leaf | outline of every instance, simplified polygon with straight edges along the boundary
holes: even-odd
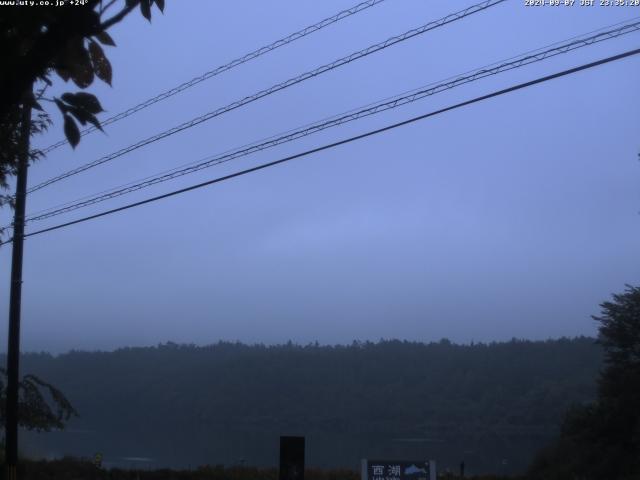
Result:
[[[92,114],[82,109],[73,107],[69,111],[81,124],[83,127],[88,122],[95,126],[99,130],[103,131],[102,127],[96,117]]]
[[[135,7],[138,3],[141,0],[126,0],[126,6],[129,7]]]
[[[140,9],[143,16],[149,21],[151,21],[151,14],[150,1],[152,0],[140,0]]]
[[[96,35],[96,38],[104,45],[112,46],[116,46],[115,42],[114,41],[109,34],[105,31],[102,32]]]
[[[75,107],[71,107],[69,110],[69,114],[70,113],[80,122],[82,126],[86,125],[88,119],[91,114],[84,110],[80,108]]]
[[[56,67],[55,70],[58,75],[66,82],[71,78],[71,75],[68,69],[60,67]]]
[[[75,104],[75,98],[74,94],[70,93],[63,93],[65,94],[61,95],[61,99],[70,104]]]
[[[78,92],[74,95],[79,104],[82,105],[85,110],[93,114],[96,114],[104,111],[99,101],[95,95],[84,92]]]
[[[54,101],[60,110],[63,115],[66,114],[67,110],[68,110],[68,106],[61,102],[58,98],[54,98]]]
[[[71,78],[78,87],[82,88],[86,88],[93,82],[94,74],[92,63],[88,52],[84,47],[84,42],[82,37],[77,37],[68,44],[65,58],[68,62],[69,67],[71,74]]]
[[[59,99],[54,99],[60,108],[65,114],[69,113],[84,126],[88,121],[96,128],[103,131],[102,127],[95,114],[103,111],[102,107],[95,96],[86,92],[68,93],[62,94],[61,99],[67,103],[63,104]]]
[[[70,115],[66,114],[64,117],[64,129],[65,135],[68,141],[74,149],[79,144],[80,138],[80,133],[78,127],[73,119]]]
[[[88,122],[92,123],[93,126],[98,129],[102,132],[104,132],[104,131],[99,121],[94,115],[90,115],[87,119]]]
[[[165,0],[155,0],[155,2],[161,12],[164,12],[165,2]]]
[[[104,111],[98,100],[95,95],[84,92],[78,92],[74,94],[70,93],[66,93],[61,96],[62,99],[69,104],[78,107],[91,114],[96,114]]]
[[[110,63],[99,44],[93,41],[89,42],[89,52],[95,73],[101,80],[110,85],[112,80],[112,68]]]

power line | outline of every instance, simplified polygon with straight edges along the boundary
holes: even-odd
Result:
[[[255,59],[269,52],[293,42],[358,13],[385,1],[386,0],[368,0],[352,7],[341,11],[334,15],[293,33],[270,44],[257,49],[224,65],[219,66],[214,69],[144,101],[101,122],[102,127],[118,121],[134,114],[154,104],[164,100],[215,76]],[[42,153],[46,154],[68,143],[66,139],[57,142],[43,149]],[[81,130],[81,137],[97,130],[93,125]]]
[[[451,76],[438,82],[432,82],[427,85],[409,90],[357,108],[291,129],[284,132],[254,141],[235,148],[229,149],[214,156],[208,156],[203,159],[189,162],[140,179],[135,180],[69,201],[33,212],[30,218],[81,202],[88,199],[111,193],[124,188],[184,169],[191,166],[198,165],[217,159],[225,155],[233,153],[271,141],[297,131],[318,125],[358,111],[370,107],[418,92],[424,89],[438,84],[460,79],[482,71],[490,70],[526,56],[539,55],[545,53],[543,50],[561,46],[570,42],[574,43],[583,42],[591,44],[630,33],[638,28],[637,22],[640,17],[635,17],[630,19],[606,26],[560,41],[498,61],[477,69],[472,69],[460,74]],[[608,39],[601,36],[610,36]],[[549,58],[548,54],[545,58]]]
[[[275,136],[261,143],[256,143],[212,157],[186,167],[169,170],[158,175],[149,177],[137,183],[133,182],[126,185],[72,202],[59,207],[48,209],[39,214],[33,214],[27,218],[27,222],[40,221],[108,200],[220,164],[270,148],[349,122],[408,104],[429,96],[490,76],[518,68],[587,46],[640,30],[640,20],[587,37],[561,43],[555,43],[553,48],[541,49],[518,56],[507,62],[486,66],[448,81],[433,83],[419,90],[414,90],[407,94],[378,102],[361,109],[356,110],[291,131],[279,136]]]
[[[274,161],[184,188],[92,215],[29,233],[23,236],[29,237],[56,230],[112,214],[197,189],[244,175],[293,160],[372,136],[434,116],[453,110],[525,88],[548,81],[629,57],[640,53],[639,48],[576,67],[522,83],[459,103],[374,130],[315,148]],[[2,244],[11,243],[12,239],[2,243]]]
[[[410,30],[400,35],[395,36],[327,64],[275,85],[247,97],[183,123],[170,129],[143,140],[89,163],[47,180],[29,189],[28,194],[107,162],[147,145],[231,111],[296,84],[330,71],[409,39],[484,10],[501,3],[507,0],[486,0],[460,11],[448,15],[440,19]]]

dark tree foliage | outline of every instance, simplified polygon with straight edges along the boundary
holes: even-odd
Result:
[[[0,114],[5,115],[25,100],[29,100],[35,108],[40,108],[37,100],[32,94],[32,86],[38,81],[51,85],[50,75],[55,71],[64,81],[72,80],[79,88],[85,89],[90,86],[96,76],[110,85],[112,74],[110,64],[100,44],[114,46],[114,42],[107,32],[109,28],[118,23],[138,6],[146,19],[151,20],[151,6],[155,3],[162,12],[165,0],[130,0],[120,1],[86,0],[86,4],[73,7],[40,6],[33,8],[3,8],[0,20],[0,46],[2,53],[3,73],[0,77]],[[92,120],[90,116],[99,106],[94,96],[85,96],[62,98],[59,107],[64,115],[71,114],[81,123]],[[107,12],[116,5],[119,10],[112,15]]]
[[[33,375],[25,375],[19,385],[19,425],[29,430],[42,431],[50,431],[54,429],[63,429],[67,421],[73,416],[77,416],[77,412],[62,392],[52,385]],[[6,369],[0,369],[0,419],[4,424],[6,401]]]
[[[17,149],[20,142],[20,131],[19,127],[20,123],[20,109],[17,108],[0,117],[0,191],[8,189],[8,178],[16,175],[18,165],[17,161],[18,157],[17,153]],[[30,130],[32,136],[46,131],[51,123],[49,116],[45,111],[38,111],[34,117],[32,114],[32,120]],[[0,208],[7,203],[12,209],[14,205],[14,198],[9,195],[0,195]],[[32,149],[29,153],[29,159],[31,162],[41,158],[42,154],[38,149]],[[43,87],[36,92],[36,95],[40,96],[45,92]],[[0,229],[0,235],[2,235],[2,229]]]
[[[427,344],[398,341],[365,342],[344,346],[294,345],[267,346],[224,343],[201,347],[168,343],[157,347],[120,349],[113,352],[72,352],[62,355],[28,354],[23,357],[24,368],[53,382],[72,398],[83,417],[71,420],[70,427],[90,433],[30,437],[34,450],[89,456],[100,450],[107,460],[119,455],[152,457],[165,465],[182,466],[209,463],[233,463],[242,458],[252,465],[269,465],[277,461],[277,436],[306,434],[316,466],[357,468],[359,459],[371,455],[415,458],[428,453],[442,465],[456,471],[461,460],[465,458],[468,474],[483,472],[514,473],[525,470],[536,450],[555,438],[562,414],[572,402],[589,402],[595,398],[596,377],[602,361],[599,347],[591,337],[540,342],[517,341],[491,344],[458,345],[445,341]],[[433,438],[434,443],[401,443],[394,438]]]
[[[144,18],[151,19],[151,8],[154,3],[163,12],[165,0],[87,0],[83,5],[51,6],[1,6],[0,14],[0,190],[8,189],[8,178],[16,174],[21,143],[20,128],[22,105],[28,105],[37,112],[32,118],[30,130],[31,135],[45,131],[52,122],[43,105],[45,100],[56,106],[62,115],[65,135],[72,147],[77,146],[81,136],[78,123],[83,126],[90,124],[101,129],[96,115],[103,111],[100,101],[92,94],[81,91],[64,93],[58,97],[46,98],[46,92],[55,74],[67,82],[72,81],[78,88],[87,89],[96,77],[111,85],[112,68],[102,46],[116,46],[107,30],[139,7]],[[19,424],[25,428],[41,431],[60,429],[75,411],[65,397],[58,389],[34,376],[28,374],[20,384],[20,411]],[[6,389],[4,380],[0,380],[0,414],[4,417]],[[8,204],[13,208],[13,196],[0,195],[0,206]],[[42,157],[42,151],[31,150],[28,157],[31,162]],[[54,411],[49,405],[46,394],[54,404]]]
[[[599,376],[597,400],[593,403],[571,408],[565,415],[560,438],[557,443],[541,453],[532,467],[531,471],[534,478],[555,479],[636,479],[640,478],[640,288],[628,286],[624,293],[612,295],[614,300],[601,303],[602,315],[592,317],[599,322],[599,342],[604,350],[604,368]]]
[[[6,188],[8,177],[15,175],[19,133],[20,106],[27,103],[38,112],[31,133],[37,133],[45,130],[51,120],[43,107],[45,100],[55,105],[62,115],[64,134],[73,148],[79,143],[81,135],[78,125],[84,126],[88,124],[101,128],[96,115],[104,110],[95,95],[81,91],[64,93],[59,97],[49,98],[45,96],[47,87],[51,85],[54,74],[67,82],[71,81],[80,89],[88,88],[96,77],[111,85],[112,68],[102,46],[116,46],[107,30],[122,20],[137,7],[147,20],[151,20],[151,8],[154,3],[162,12],[165,0],[87,0],[84,5],[68,6],[2,6],[0,15],[0,188]],[[31,161],[42,155],[35,150],[30,156]],[[0,197],[0,205],[9,201],[9,197]]]

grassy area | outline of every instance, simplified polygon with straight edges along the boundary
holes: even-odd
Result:
[[[95,466],[88,460],[69,458],[64,458],[59,460],[49,461],[23,461],[20,467],[20,478],[26,480],[170,480],[278,480],[278,472],[277,468],[260,468],[242,467],[204,466],[191,470],[173,470],[169,469],[145,470],[102,469]],[[331,470],[310,468],[305,470],[305,480],[359,480],[360,473],[352,470],[340,469]],[[506,480],[506,477],[490,476],[480,476],[476,477],[464,477],[475,480]],[[442,476],[441,480],[458,480],[458,476]],[[514,480],[514,476],[509,479]]]

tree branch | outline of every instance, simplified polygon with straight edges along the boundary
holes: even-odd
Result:
[[[112,26],[118,23],[124,19],[135,7],[135,6],[127,6],[123,9],[117,14],[100,24],[98,33],[105,31]]]
[[[101,15],[105,12],[112,6],[116,3],[117,0],[112,0],[104,6],[101,5],[101,8],[100,13]]]
[[[13,69],[12,76],[5,78],[0,78],[0,90],[3,94],[0,98],[0,114],[4,114],[19,102],[24,93],[23,85],[31,84],[38,77],[45,74],[47,68],[51,68],[51,61],[63,47],[69,39],[75,35],[83,37],[95,36],[123,20],[136,6],[132,5],[124,8],[118,13],[104,22],[92,25],[86,21],[87,17],[82,15],[84,10],[69,9],[61,16],[55,24],[51,25],[49,30],[37,39],[29,54],[19,59],[20,61]],[[85,6],[92,9],[98,5],[99,0],[92,0]]]

